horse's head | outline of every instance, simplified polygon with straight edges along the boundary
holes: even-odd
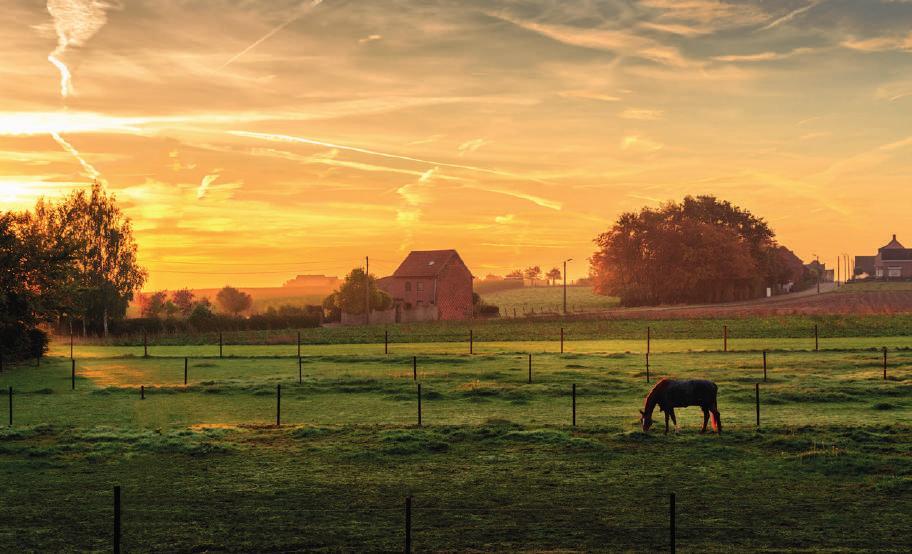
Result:
[[[645,414],[644,410],[640,410],[641,417],[640,419],[642,426],[643,432],[648,432],[648,431],[653,423],[651,416]]]

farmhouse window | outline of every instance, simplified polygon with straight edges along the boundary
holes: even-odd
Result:
[[[876,277],[881,278],[884,276],[884,272],[882,268],[877,268],[876,271]]]
[[[424,290],[424,284],[421,280],[416,283],[417,287],[416,291],[420,292]]]
[[[889,267],[888,270],[888,277],[901,277],[902,275],[902,268],[900,267]]]
[[[406,281],[405,284],[405,291],[407,292],[411,292],[412,288],[411,283],[410,281]]]

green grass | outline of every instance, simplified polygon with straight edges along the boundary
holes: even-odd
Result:
[[[188,387],[183,385],[183,359],[127,357],[124,347],[78,348],[76,392],[70,390],[70,361],[61,356],[45,359],[39,368],[21,364],[0,374],[0,388],[14,387],[14,426],[0,431],[0,465],[4,486],[0,501],[0,551],[110,551],[111,487],[123,486],[125,551],[388,551],[401,549],[404,496],[414,495],[414,545],[418,551],[461,550],[657,551],[667,545],[667,493],[677,493],[678,545],[683,551],[908,551],[907,519],[912,503],[912,351],[891,351],[888,380],[883,380],[880,354],[872,351],[782,351],[769,354],[768,381],[763,384],[761,358],[756,352],[686,352],[689,341],[657,341],[651,357],[651,376],[708,377],[719,383],[724,435],[699,435],[700,410],[679,409],[679,434],[640,433],[636,413],[647,390],[643,355],[596,343],[591,352],[547,352],[533,355],[533,383],[529,385],[526,353],[421,355],[419,362],[424,427],[416,427],[416,391],[409,352],[396,350],[386,357],[372,345],[323,346],[303,358],[301,383],[295,357],[191,358]],[[233,356],[279,356],[260,347],[232,346]],[[761,380],[761,430],[755,428],[754,385]],[[572,383],[577,384],[578,427],[570,427]],[[282,427],[275,427],[275,391],[282,384]],[[845,339],[845,347],[864,345],[866,341]]]
[[[836,292],[869,292],[892,291],[912,291],[912,281],[891,282],[877,281],[873,281],[867,282],[861,281],[859,282],[849,283],[836,289]]]
[[[912,314],[854,316],[843,315],[807,316],[796,315],[746,318],[660,319],[656,320],[630,318],[618,319],[552,319],[527,318],[405,324],[385,326],[340,326],[295,330],[291,329],[222,333],[226,345],[294,345],[299,331],[303,343],[311,345],[346,345],[356,343],[383,343],[386,332],[391,343],[466,342],[471,330],[476,342],[546,342],[558,340],[562,327],[567,340],[645,340],[647,327],[651,328],[653,338],[660,341],[670,339],[721,340],[724,326],[728,327],[732,341],[747,339],[779,339],[812,340],[816,324],[822,339],[864,337],[912,337]],[[178,345],[217,346],[219,333],[202,333],[195,335],[160,335],[147,337],[151,345]],[[97,339],[76,339],[79,344],[142,345],[144,338],[140,335]]]
[[[483,301],[500,307],[502,316],[512,317],[515,309],[518,316],[531,312],[539,313],[544,312],[560,313],[563,305],[563,286],[541,286],[518,288],[482,294]],[[595,294],[590,286],[567,286],[567,311],[576,312],[598,311],[618,307],[619,299],[615,297],[603,296]]]

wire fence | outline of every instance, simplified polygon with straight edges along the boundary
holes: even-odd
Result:
[[[368,552],[549,550],[662,552],[719,550],[730,551],[811,550],[908,552],[912,541],[901,510],[891,511],[863,499],[851,504],[831,505],[824,499],[809,501],[789,496],[766,506],[761,500],[746,498],[744,513],[711,505],[712,500],[690,490],[684,494],[657,491],[634,505],[610,501],[620,491],[608,489],[590,497],[591,506],[569,505],[558,496],[544,495],[527,501],[493,499],[486,504],[459,502],[440,496],[392,494],[383,499],[365,498],[342,506],[338,497],[279,492],[272,496],[227,494],[222,490],[204,497],[181,495],[166,497],[149,495],[140,483],[115,487],[102,505],[94,501],[89,525],[99,548],[105,541],[113,552],[150,551],[290,551],[323,550]],[[89,547],[70,543],[71,548]],[[95,501],[103,491],[94,491]]]

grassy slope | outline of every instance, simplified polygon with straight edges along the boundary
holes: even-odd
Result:
[[[563,286],[541,286],[527,287],[482,294],[482,298],[488,303],[499,306],[503,316],[512,316],[514,307],[518,315],[532,311],[539,312],[543,310],[554,312],[562,308],[563,298]],[[594,311],[618,307],[618,298],[598,295],[593,292],[591,287],[585,286],[569,286],[567,290],[567,297],[568,311]]]
[[[647,389],[641,355],[543,354],[534,356],[534,385],[527,384],[527,359],[524,355],[424,356],[419,366],[424,398],[424,429],[415,428],[415,390],[408,356],[370,355],[366,345],[342,354],[306,358],[300,385],[295,359],[191,359],[190,387],[184,388],[182,359],[80,358],[76,392],[69,391],[69,360],[49,358],[40,369],[21,367],[0,374],[0,387],[15,386],[15,427],[0,432],[0,471],[13,486],[0,495],[0,551],[108,550],[111,485],[123,485],[127,550],[197,551],[221,547],[232,551],[313,549],[389,550],[401,547],[403,496],[415,494],[415,544],[418,549],[557,549],[653,551],[665,544],[667,492],[678,493],[679,545],[689,550],[728,551],[773,548],[801,551],[829,548],[905,551],[911,544],[905,521],[912,508],[912,352],[891,352],[890,380],[882,380],[878,355],[868,352],[783,352],[770,356],[770,381],[762,385],[763,430],[754,430],[753,384],[763,376],[756,353],[654,353],[652,375],[707,376],[719,382],[724,436],[698,436],[699,411],[691,407],[678,415],[684,428],[678,436],[638,433],[635,414]],[[274,429],[275,384],[282,383],[283,428]],[[578,384],[578,428],[570,429],[570,383]],[[150,386],[146,400],[139,400],[139,384]],[[240,355],[256,350],[235,347]]]

